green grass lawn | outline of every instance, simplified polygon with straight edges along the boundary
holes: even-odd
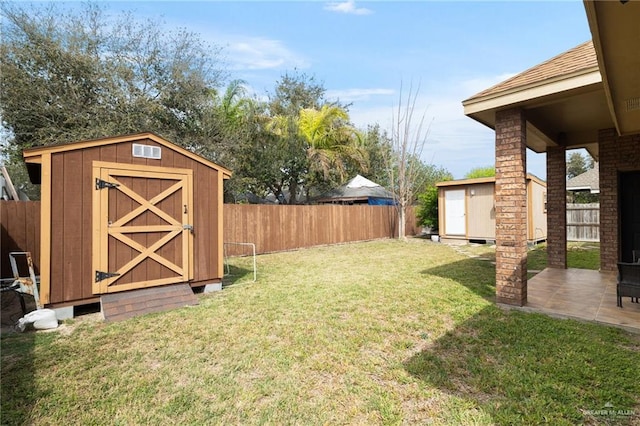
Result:
[[[258,258],[258,281],[253,284],[249,258],[233,258],[233,278],[221,293],[201,296],[200,305],[111,324],[76,319],[67,323],[59,331],[3,335],[1,342],[1,424],[197,424],[297,424],[304,425],[365,424],[507,424],[638,424],[640,420],[640,383],[637,372],[640,361],[640,336],[619,329],[516,311],[504,311],[494,305],[494,267],[490,262],[473,259],[445,245],[420,240],[378,241],[263,255]]]
[[[599,243],[587,242],[569,242],[567,245],[567,267],[572,268],[598,270],[600,267],[600,247]],[[528,252],[527,263],[527,267],[530,272],[529,278],[545,268],[547,264],[547,246],[545,242],[531,247]],[[470,256],[477,257],[484,260],[495,261],[495,246],[487,244],[470,244],[458,248],[458,250]]]

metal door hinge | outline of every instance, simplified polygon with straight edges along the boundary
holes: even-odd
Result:
[[[108,188],[115,188],[119,186],[119,184],[108,182],[99,178],[96,178],[95,187],[96,191],[97,190]]]
[[[115,273],[99,271],[96,271],[95,276],[95,281],[96,283],[106,279],[120,275],[119,273]]]

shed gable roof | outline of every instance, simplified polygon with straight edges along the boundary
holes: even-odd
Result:
[[[112,137],[54,145],[30,148],[23,151],[23,156],[26,163],[40,163],[41,156],[46,153],[56,153],[114,144],[126,142],[133,142],[146,139],[149,139],[159,144],[188,157],[206,166],[216,170],[223,174],[224,179],[230,178],[232,173],[231,171],[210,161],[203,157],[173,143],[151,132],[142,133]]]

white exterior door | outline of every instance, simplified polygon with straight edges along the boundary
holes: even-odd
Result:
[[[466,191],[464,189],[460,190],[449,190],[445,191],[445,235],[466,235],[466,220],[465,213],[466,209],[465,202],[465,195]]]

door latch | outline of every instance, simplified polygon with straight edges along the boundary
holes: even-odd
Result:
[[[185,224],[182,225],[183,229],[184,230],[188,230],[192,233],[194,232],[194,228],[193,225]]]

